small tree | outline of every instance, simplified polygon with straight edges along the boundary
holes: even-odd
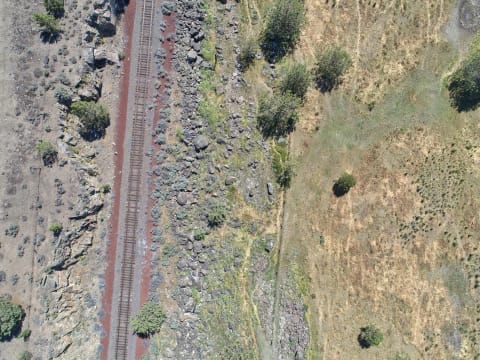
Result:
[[[33,19],[37,24],[40,28],[43,35],[47,39],[55,39],[59,35],[60,31],[59,21],[52,15],[40,13],[33,13]]]
[[[49,226],[49,230],[53,233],[54,236],[59,236],[63,229],[63,228],[62,224],[58,223],[54,223]]]
[[[384,339],[383,334],[375,325],[371,324],[370,324],[363,328],[362,328],[360,333],[358,337],[358,340],[360,344],[363,348],[368,348],[372,346],[376,346],[380,345],[383,341]]]
[[[258,126],[265,137],[277,137],[284,136],[293,131],[298,120],[298,113],[297,111],[301,101],[295,96],[288,92],[284,94],[276,94],[272,96],[264,96],[260,98],[257,119]]]
[[[347,193],[352,187],[356,185],[356,181],[354,177],[350,174],[348,173],[343,173],[339,178],[334,185],[334,186],[333,190],[336,196],[341,196]]]
[[[36,149],[38,153],[41,157],[45,166],[51,166],[57,159],[58,152],[57,151],[53,144],[47,141],[39,141],[36,145]]]
[[[44,0],[44,5],[48,13],[56,17],[59,17],[63,15],[64,11],[64,0]]]
[[[78,117],[82,125],[79,130],[81,136],[88,140],[93,140],[98,139],[104,136],[106,128],[110,125],[110,120],[108,110],[104,105],[90,101],[76,101],[71,106],[71,112]]]
[[[319,89],[323,92],[328,92],[332,90],[340,84],[342,75],[349,69],[352,64],[350,56],[346,51],[339,47],[333,47],[317,54],[317,62],[314,71],[315,80]]]
[[[29,338],[31,334],[31,330],[29,329],[25,329],[20,333],[19,338],[27,339]]]
[[[0,298],[0,341],[2,341],[11,338],[20,328],[21,322],[23,319],[24,313],[21,306],[5,300]]]
[[[162,323],[163,323],[166,317],[160,305],[157,303],[151,301],[147,301],[142,307],[139,314],[132,318],[130,322],[134,333],[142,337],[148,337],[160,331]]]
[[[291,65],[287,67],[280,81],[279,88],[280,92],[284,94],[290,92],[294,95],[303,100],[310,84],[310,75],[305,65],[303,64],[297,63]]]
[[[246,70],[254,61],[256,56],[257,46],[256,40],[252,38],[248,38],[240,44],[240,51],[238,57],[238,61],[242,69],[242,70]]]
[[[301,30],[305,22],[304,9],[302,0],[276,0],[271,8],[266,21],[266,25],[261,35],[261,46],[265,56],[272,62],[281,58],[293,49],[300,37]]]
[[[448,79],[448,86],[447,84],[452,105],[460,112],[463,111],[475,110],[480,104],[480,35],[477,35],[474,39],[465,59]]]

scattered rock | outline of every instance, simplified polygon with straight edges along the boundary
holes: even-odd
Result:
[[[225,185],[229,186],[230,185],[234,184],[236,180],[237,179],[233,176],[227,176],[226,180],[225,181]]]
[[[209,140],[206,136],[202,135],[200,135],[196,137],[193,143],[196,151],[199,152],[197,151],[205,150],[209,145]]]
[[[195,62],[197,58],[197,52],[193,49],[191,49],[187,54],[187,61],[191,63]]]

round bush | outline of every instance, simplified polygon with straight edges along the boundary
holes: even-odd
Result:
[[[336,196],[341,196],[346,194],[352,187],[356,185],[356,181],[354,177],[350,174],[348,173],[343,173],[334,185],[333,190]]]
[[[5,300],[0,298],[0,340],[5,340],[11,338],[19,329],[24,316],[24,313],[21,306]]]
[[[108,109],[102,104],[91,101],[76,101],[71,106],[71,112],[78,117],[82,125],[79,130],[81,136],[90,141],[93,140],[98,139],[104,136],[106,128],[110,125],[110,121]]]
[[[361,332],[358,338],[360,345],[364,348],[368,348],[372,346],[376,346],[380,345],[383,341],[384,339],[383,334],[375,325],[371,324],[370,324],[365,327],[361,329]]]
[[[142,307],[138,315],[131,319],[131,325],[134,333],[142,337],[148,337],[160,331],[162,324],[166,317],[160,305],[157,303],[151,301],[147,301]]]

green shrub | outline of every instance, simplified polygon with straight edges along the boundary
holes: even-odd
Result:
[[[3,299],[0,299],[0,341],[2,341],[11,338],[19,329],[24,316],[24,313],[20,305],[18,305]]]
[[[36,145],[36,149],[38,153],[41,157],[45,166],[51,166],[57,159],[58,152],[57,151],[53,144],[47,141],[39,141]]]
[[[354,177],[350,174],[346,173],[343,173],[339,178],[334,185],[334,189],[333,189],[336,196],[341,196],[347,193],[352,187],[356,185],[356,181]]]
[[[161,326],[164,321],[166,317],[160,305],[157,303],[151,301],[147,301],[142,307],[139,314],[132,318],[130,322],[134,333],[142,337],[148,337],[158,332],[161,328]]]
[[[340,84],[342,75],[349,69],[352,64],[350,56],[346,51],[339,47],[328,48],[325,52],[319,52],[317,55],[317,62],[314,71],[314,75],[317,86],[322,92],[328,92],[332,90]]]
[[[238,57],[238,61],[242,69],[242,70],[246,70],[254,61],[256,56],[257,46],[255,39],[251,38],[247,39],[241,43],[240,47],[240,51]]]
[[[108,110],[103,104],[92,102],[94,101],[76,101],[71,106],[71,112],[78,117],[82,125],[79,131],[81,136],[88,140],[93,140],[98,139],[104,136],[106,128],[110,125],[110,120]]]
[[[257,116],[257,120],[258,126],[262,133],[266,137],[279,137],[284,136],[293,131],[298,120],[298,113],[297,111],[301,101],[295,96],[290,93],[284,94],[276,94],[272,96],[264,96],[259,99],[259,108]]]
[[[361,329],[361,332],[358,338],[360,345],[364,348],[368,348],[372,346],[377,346],[379,345],[383,342],[384,338],[382,333],[374,324],[370,324],[365,327]]]
[[[101,191],[102,193],[106,194],[111,192],[111,188],[110,184],[104,184],[103,186],[102,184]]]
[[[56,17],[59,17],[63,15],[64,11],[64,0],[44,0],[44,5],[48,13]]]
[[[33,354],[28,351],[23,351],[19,356],[18,360],[29,360],[33,359]]]
[[[224,222],[228,213],[227,209],[226,208],[223,204],[218,203],[210,204],[210,208],[207,214],[208,225],[211,227],[217,227],[221,226]]]
[[[34,13],[33,15],[33,19],[41,29],[42,33],[49,37],[55,37],[59,34],[60,30],[60,28],[59,21],[52,15],[40,13]]]
[[[448,84],[447,86],[452,104],[459,112],[473,110],[479,107],[480,101],[480,35],[477,35],[472,44],[465,59],[448,79]]]
[[[284,188],[288,188],[294,175],[293,166],[288,159],[288,149],[286,144],[276,144],[272,150],[273,154],[273,158],[272,163],[274,172],[276,176],[276,180],[279,185]]]
[[[193,235],[194,239],[197,241],[205,240],[204,239],[206,234],[204,230],[202,229],[195,229]]]
[[[268,14],[265,28],[262,33],[260,41],[265,57],[271,61],[275,61],[281,58],[293,49],[300,37],[301,30],[305,22],[304,9],[302,0],[275,0],[273,5]]]
[[[297,63],[291,65],[287,67],[280,81],[279,88],[280,92],[285,94],[285,93],[289,92],[303,100],[305,96],[311,81],[309,72],[304,64]]]
[[[63,228],[62,224],[58,223],[54,223],[49,226],[49,230],[53,233],[54,236],[59,236],[63,229]]]

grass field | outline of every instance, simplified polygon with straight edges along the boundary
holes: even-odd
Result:
[[[287,257],[302,268],[309,280],[308,307],[307,316],[311,330],[310,359],[389,359],[402,358],[421,359],[474,359],[480,352],[478,333],[479,329],[478,287],[480,283],[479,262],[479,200],[476,195],[480,189],[478,112],[457,114],[450,106],[443,80],[459,57],[453,46],[442,40],[441,23],[418,23],[418,34],[412,33],[412,46],[421,36],[429,40],[422,50],[417,49],[411,64],[372,91],[368,81],[371,68],[359,63],[339,90],[323,96],[313,89],[309,94],[300,126],[291,139],[297,166],[297,175],[287,196],[284,235]],[[398,47],[388,49],[383,55],[395,63],[407,49],[407,34],[414,31],[411,12],[434,10],[437,22],[451,12],[446,2],[426,2],[431,5],[423,10],[412,1],[392,1],[392,8],[379,1],[387,15],[399,11],[404,14],[403,31],[398,34]],[[379,348],[362,349],[356,340],[361,327],[374,322],[384,331],[385,341]],[[332,193],[333,182],[345,171],[352,172],[358,183],[345,197],[337,198]],[[337,11],[327,17],[345,20],[337,26],[336,41],[354,45],[354,24]],[[298,58],[311,56],[305,46],[296,53]],[[372,17],[363,4],[360,9],[364,20]],[[324,6],[312,1],[319,12]],[[308,26],[321,26],[311,21]],[[307,33],[316,33],[310,27]]]

